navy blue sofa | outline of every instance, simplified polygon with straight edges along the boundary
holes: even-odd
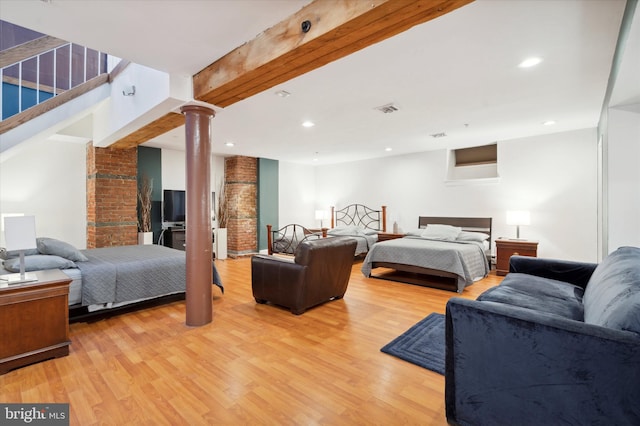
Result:
[[[449,423],[459,425],[640,425],[640,247],[621,247],[597,264],[514,256],[510,261],[510,272],[500,285],[487,290],[475,300],[451,298],[446,307],[446,344],[445,389],[446,416]]]

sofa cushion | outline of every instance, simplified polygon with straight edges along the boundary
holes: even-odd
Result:
[[[597,267],[587,285],[584,295],[584,306],[585,322],[621,330],[631,331],[640,334],[640,248],[634,247],[621,247],[606,257]]]
[[[556,280],[518,273],[509,273],[499,286],[493,287],[482,293],[476,300],[497,302],[561,316],[565,318],[582,321],[584,317],[582,300],[583,296],[583,289],[578,286]]]

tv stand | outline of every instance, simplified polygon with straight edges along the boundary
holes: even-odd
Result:
[[[163,242],[164,246],[176,249],[185,251],[186,247],[186,231],[185,227],[171,227],[164,230],[164,235]],[[212,232],[213,252],[213,256],[215,259],[215,233]]]
[[[164,246],[180,250],[185,250],[186,238],[186,231],[184,227],[173,227],[165,230],[164,239]]]

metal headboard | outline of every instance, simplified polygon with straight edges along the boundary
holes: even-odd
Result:
[[[308,239],[313,239],[326,237],[326,231],[314,232],[299,224],[289,224],[277,230],[273,230],[272,225],[267,224],[268,248],[268,254],[281,253],[290,254],[294,254],[297,247],[300,243]]]
[[[381,210],[376,210],[368,207],[362,204],[352,204],[336,211],[332,205],[331,210],[331,227],[355,225],[362,228],[385,232],[386,232],[386,206],[382,206]]]

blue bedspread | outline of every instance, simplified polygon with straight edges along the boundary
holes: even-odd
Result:
[[[82,273],[82,306],[107,303],[116,303],[161,296],[174,293],[184,292],[186,288],[186,252],[157,245],[135,245],[81,250],[90,260],[86,262],[76,262]],[[224,291],[220,278],[214,264],[212,281]]]

